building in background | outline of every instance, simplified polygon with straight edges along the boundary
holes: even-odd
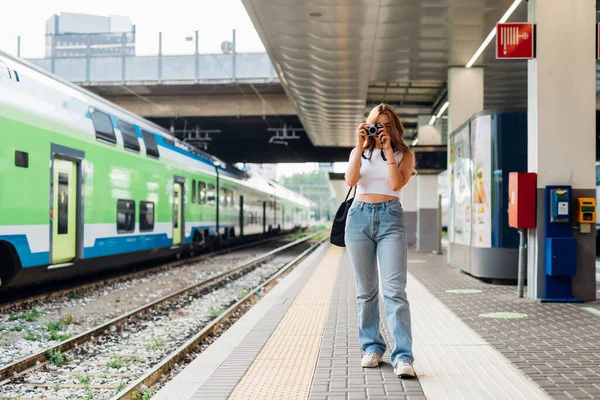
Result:
[[[129,17],[112,15],[108,17],[94,15],[70,13],[62,13],[51,16],[46,22],[46,58],[71,57],[86,57],[89,51],[90,56],[124,55],[135,55],[135,27]]]
[[[276,169],[277,164],[259,164],[245,163],[242,168],[246,168],[247,172],[260,175],[268,179],[275,181],[277,180]]]

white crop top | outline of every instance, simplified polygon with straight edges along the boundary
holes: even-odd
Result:
[[[370,150],[364,152],[365,157],[369,158],[370,153],[371,155],[370,160],[361,157],[360,175],[356,191],[356,195],[365,194],[383,194],[400,198],[400,190],[394,192],[389,183],[387,161],[382,158],[382,151],[379,149],[373,149],[372,154]],[[395,151],[394,156],[397,165],[401,162],[403,155],[403,151]],[[355,153],[354,148],[350,155],[350,161]]]

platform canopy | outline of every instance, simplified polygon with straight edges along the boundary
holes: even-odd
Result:
[[[394,104],[407,128],[407,138],[415,134],[418,116],[437,113],[446,101],[448,67],[465,67],[499,20],[513,4],[511,0],[242,0],[271,58],[286,92],[292,101],[314,146],[353,146],[355,128],[370,108],[382,100]],[[527,62],[496,62],[492,42],[472,66],[485,68],[485,108],[527,106]],[[527,1],[521,1],[508,21],[527,20]]]

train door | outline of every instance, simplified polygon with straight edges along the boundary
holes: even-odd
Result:
[[[177,245],[181,243],[182,229],[182,185],[179,183],[175,183],[173,193],[173,245]]]
[[[52,215],[53,219],[52,238],[52,264],[57,264],[66,263],[73,260],[76,256],[77,234],[76,230],[77,228],[77,165],[73,162],[55,158],[53,162],[53,196]]]

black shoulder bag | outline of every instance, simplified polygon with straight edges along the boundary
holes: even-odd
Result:
[[[345,233],[346,219],[348,211],[354,199],[354,195],[352,198],[348,199],[352,190],[355,189],[355,195],[356,193],[356,186],[350,188],[348,192],[345,200],[340,206],[337,212],[333,221],[331,233],[330,238],[330,243],[341,247],[345,247]]]

